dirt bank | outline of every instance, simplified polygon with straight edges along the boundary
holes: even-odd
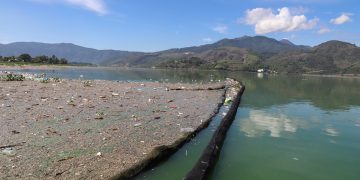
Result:
[[[137,83],[102,81],[77,81],[66,80],[58,82],[41,83],[36,81],[8,82],[0,81],[0,179],[37,179],[41,178],[54,179],[106,179],[114,176],[132,167],[148,157],[156,147],[165,146],[170,146],[208,121],[223,101],[224,91],[223,84],[200,85],[149,83]]]

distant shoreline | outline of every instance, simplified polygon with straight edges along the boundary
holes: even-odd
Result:
[[[198,69],[194,68],[190,69],[184,68],[150,68],[136,67],[132,67],[112,66],[79,66],[73,65],[75,66],[69,65],[16,65],[12,66],[4,65],[0,65],[0,70],[51,70],[72,68],[73,69],[78,68],[97,69],[120,69],[125,70],[123,69],[134,70],[142,70],[140,69],[147,70],[187,70],[206,71],[234,71],[232,70],[226,70],[206,69]],[[243,72],[247,72],[245,71],[240,71]]]
[[[120,67],[108,66],[91,66],[61,65],[15,65],[11,66],[7,65],[0,65],[0,70],[49,70],[66,69],[71,68],[76,69],[80,68],[95,69],[127,69],[131,70],[131,69],[135,70],[136,69],[157,70],[169,70],[169,68],[155,68],[157,69],[149,68],[144,68],[128,67],[124,67],[118,66]],[[344,75],[338,74],[315,74],[297,73],[291,73],[287,75],[295,75],[296,75],[308,77],[320,77],[341,78],[360,78],[360,74],[342,74]],[[192,70],[219,71],[229,71],[234,72],[234,70],[224,70],[204,69],[194,69]],[[240,72],[248,73],[252,73],[256,74],[256,72],[244,71],[237,71]],[[286,75],[286,74],[279,73],[278,75]],[[175,68],[178,69],[182,69],[180,68]],[[188,69],[183,69],[186,70],[190,70]]]
[[[346,74],[342,75],[338,74],[301,74],[302,76],[309,77],[322,77],[337,78],[360,78],[360,75],[356,74]]]
[[[57,69],[74,68],[93,68],[97,68],[94,66],[85,66],[67,65],[10,65],[0,65],[0,69],[13,70],[21,70],[25,69],[34,70],[48,70]]]

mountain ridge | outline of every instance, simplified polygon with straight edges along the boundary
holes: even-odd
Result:
[[[47,55],[47,56],[56,55],[56,56],[68,59],[73,62],[77,62],[98,64],[102,61],[113,58],[125,55],[125,54],[130,53],[129,51],[111,50],[98,50],[93,48],[89,48],[81,46],[71,43],[52,43],[30,42],[13,42],[15,43],[4,44],[0,44],[0,56],[17,56],[24,53],[28,53],[32,56]]]
[[[152,67],[163,68],[192,68],[255,71],[259,68],[264,68],[273,71],[289,73],[306,73],[310,72],[333,73],[360,73],[360,48],[353,44],[336,40],[332,40],[325,42],[313,47],[301,45],[297,45],[286,39],[278,40],[264,36],[244,36],[236,38],[230,39],[225,38],[210,44],[180,48],[176,48],[155,52],[136,52],[116,50],[98,50],[93,48],[89,48],[70,43],[57,43],[19,42],[7,44],[0,44],[0,56],[15,56],[24,53],[28,53],[33,56],[42,55],[55,55],[59,57],[63,57],[72,61],[97,64],[108,66],[141,67],[148,68]]]
[[[283,72],[290,73],[316,73],[331,74],[335,73],[348,74],[360,74],[360,48],[353,44],[345,42],[335,40],[331,40],[320,44],[313,47],[310,51],[304,52],[290,52],[282,54],[279,54],[268,59],[265,64],[271,69]]]

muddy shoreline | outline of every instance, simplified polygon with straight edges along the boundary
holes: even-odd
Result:
[[[220,89],[225,85],[221,83],[189,85],[189,84],[137,83],[106,81],[94,81],[62,80],[58,82],[42,83],[34,81],[10,82],[0,81],[0,112],[1,116],[0,125],[0,179],[18,178],[35,179],[43,178],[52,179],[107,179],[113,177],[131,177],[150,164],[156,159],[164,156],[175,150],[193,134],[206,126],[217,112],[224,99],[225,88]]]

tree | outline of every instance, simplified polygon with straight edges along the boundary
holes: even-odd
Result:
[[[59,59],[59,58],[54,55],[53,55],[50,57],[45,55],[37,56],[33,58],[28,54],[21,54],[21,55],[17,57],[13,56],[4,57],[0,56],[0,62],[19,62],[19,61],[32,63],[53,64],[68,64],[68,60],[64,58]]]
[[[68,64],[68,60],[64,58],[62,58],[59,60],[59,64]]]
[[[3,61],[10,62],[15,62],[18,60],[14,57],[16,56],[8,56],[10,57],[6,57],[2,58],[5,60]]]
[[[35,63],[47,63],[49,58],[47,56],[41,55],[43,56],[38,56],[32,59],[32,62]]]
[[[32,58],[29,54],[22,54],[17,58],[21,61],[26,62],[31,62]]]

